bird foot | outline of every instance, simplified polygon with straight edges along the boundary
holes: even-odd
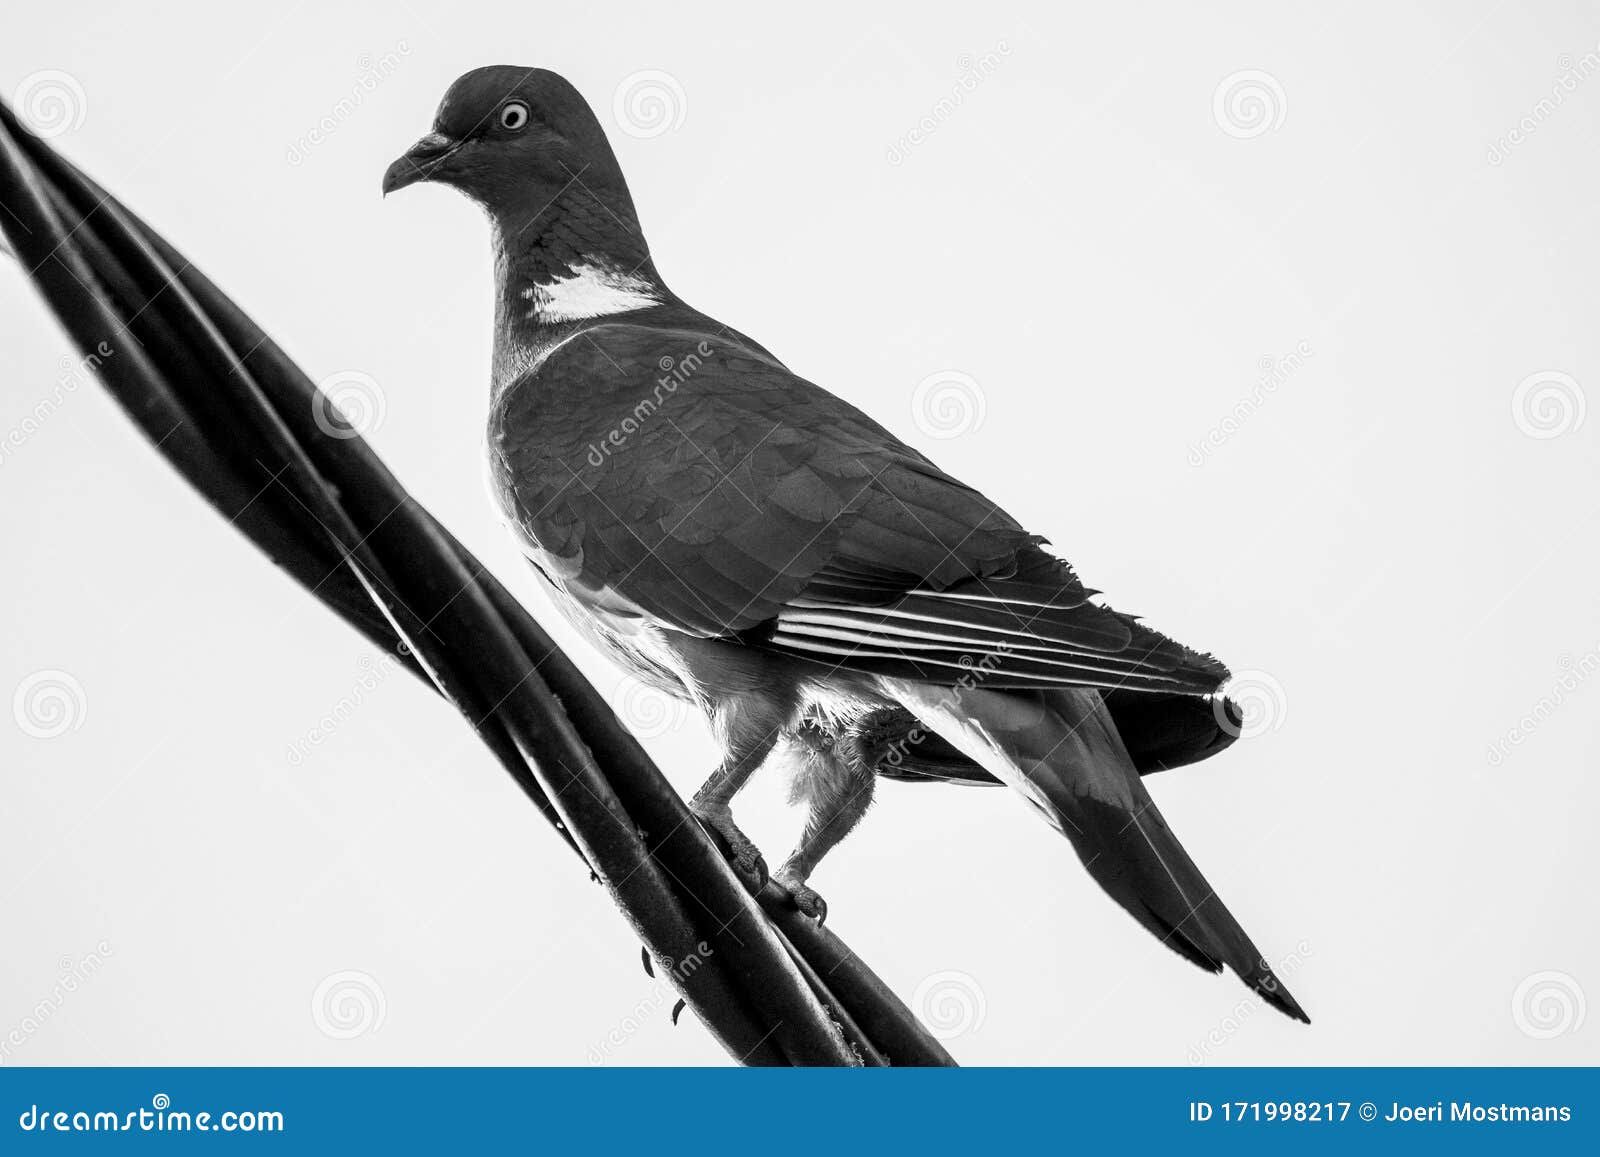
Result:
[[[754,842],[741,831],[733,821],[731,810],[725,807],[710,808],[691,805],[691,809],[703,826],[719,845],[730,866],[752,894],[758,893],[769,879],[769,871],[762,855]]]
[[[820,925],[825,922],[828,909],[827,903],[821,895],[807,885],[802,877],[792,870],[785,868],[781,868],[772,878],[774,883],[784,890],[797,908],[804,914],[812,918]]]

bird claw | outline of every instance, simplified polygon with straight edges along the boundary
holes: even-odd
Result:
[[[770,874],[764,859],[752,844],[747,848],[738,850],[730,859],[730,863],[734,870],[749,887],[752,894],[760,893],[770,878]]]
[[[828,910],[827,903],[820,894],[796,877],[784,873],[780,871],[772,880],[788,894],[789,898],[799,911],[815,920],[820,927],[825,922]]]
[[[730,866],[752,894],[759,893],[769,880],[770,874],[764,859],[756,845],[732,822],[731,814],[713,813],[695,811],[702,825],[719,845]]]

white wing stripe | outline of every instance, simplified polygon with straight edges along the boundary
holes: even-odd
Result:
[[[884,649],[949,652],[965,649],[980,655],[1015,655],[1021,662],[1100,671],[1117,674],[1135,672],[1161,678],[1165,673],[1148,667],[1135,657],[1126,658],[1101,652],[1082,652],[1060,647],[1051,648],[1025,645],[1012,645],[1000,640],[998,647],[986,645],[986,641],[916,633],[880,632],[848,622],[833,624],[780,616],[778,630],[799,637],[825,638],[857,643]],[[945,641],[911,641],[916,639],[941,640]]]
[[[1054,641],[1052,636],[1032,631],[996,626],[975,624],[957,619],[949,619],[891,608],[864,608],[858,611],[853,608],[844,608],[836,604],[820,603],[806,599],[796,599],[787,604],[787,608],[793,608],[797,610],[865,614],[874,618],[889,617],[989,633],[1043,641]],[[791,616],[791,611],[787,609],[780,612],[780,622]],[[1026,625],[1023,616],[1017,616],[1019,624]]]
[[[937,658],[912,658],[892,649],[855,646],[848,647],[831,645],[817,638],[780,631],[771,640],[772,644],[809,652],[851,658],[877,658],[909,661],[925,667],[939,667],[964,672],[980,672],[974,678],[981,679],[983,667],[978,663],[968,665]],[[1044,682],[1073,686],[1147,688],[1187,690],[1186,685],[1174,678],[1128,671],[1096,672],[1084,668],[1084,673],[1080,678],[1029,671],[1023,676],[1029,683]]]

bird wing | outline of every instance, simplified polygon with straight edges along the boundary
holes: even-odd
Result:
[[[498,399],[490,431],[495,486],[535,557],[580,600],[643,614],[679,631],[741,641],[832,666],[948,684],[979,677],[991,688],[1084,686],[1202,695],[1216,691],[1228,672],[1218,663],[1097,602],[1068,565],[982,494],[950,476],[853,407],[733,339],[691,330],[613,324],[594,327],[553,350],[538,371]]]

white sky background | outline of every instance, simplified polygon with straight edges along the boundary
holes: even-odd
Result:
[[[82,87],[81,123],[54,142],[212,274],[316,376],[370,374],[384,402],[372,439],[400,479],[571,643],[498,525],[481,479],[492,300],[485,224],[460,196],[426,186],[380,202],[382,170],[423,131],[451,79],[485,62],[549,66],[574,80],[607,121],[664,278],[683,296],[873,414],[1053,541],[1115,605],[1282,687],[1266,734],[1150,784],[1173,827],[1269,957],[1317,1022],[1298,1027],[1161,948],[1092,886],[1068,846],[1005,792],[885,785],[867,823],[817,874],[835,927],[905,997],[960,972],[953,1052],[966,1063],[1179,1063],[1232,1016],[1206,1063],[1597,1063],[1600,947],[1594,916],[1598,677],[1581,683],[1496,767],[1487,753],[1569,675],[1600,663],[1595,574],[1600,417],[1555,412],[1558,437],[1530,437],[1512,399],[1529,375],[1600,407],[1600,74],[1580,81],[1547,116],[1534,110],[1600,41],[1600,14],[1583,4],[1383,4],[1353,18],[1313,4],[1151,9],[984,4],[772,16],[654,4],[635,7],[409,2],[275,8],[29,4],[6,16],[0,95],[42,70],[64,70]],[[0,456],[0,698],[40,671],[67,671],[82,688],[65,735],[37,739],[0,712],[0,1041],[54,991],[64,958],[111,952],[2,1063],[583,1063],[642,1001],[649,1009],[607,1063],[723,1063],[692,1017],[675,1029],[621,919],[450,708],[401,673],[357,691],[376,654],[219,521],[90,383]],[[60,377],[67,342],[14,265],[0,264],[0,432],[17,430]],[[616,87],[644,69],[668,72],[682,91],[678,127],[642,140],[615,130]],[[1229,135],[1213,110],[1219,83],[1246,69],[1270,73],[1282,121],[1253,136]],[[942,370],[971,376],[983,421],[947,439],[912,413],[916,384]],[[686,795],[715,759],[707,734],[690,719],[647,742]],[[889,151],[956,86],[963,64],[1005,45],[999,66],[896,165]],[[795,828],[770,777],[739,812],[776,864]],[[1193,449],[1301,342],[1312,353],[1196,466]],[[399,65],[295,165],[288,154],[390,52]],[[364,702],[296,767],[286,753],[353,695]],[[366,974],[342,1010],[312,1012],[346,971]],[[620,678],[576,643],[583,667],[610,694]],[[1493,164],[1490,147],[1527,117],[1534,129]]]

